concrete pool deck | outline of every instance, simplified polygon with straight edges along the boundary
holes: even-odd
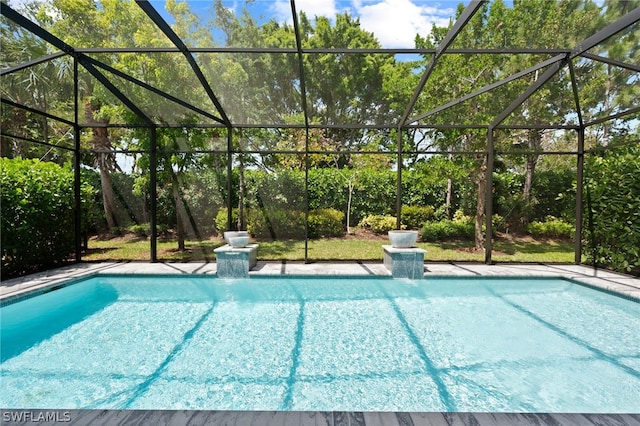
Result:
[[[0,424],[37,424],[36,419],[47,419],[46,424],[101,425],[127,424],[148,425],[224,424],[235,425],[298,425],[357,426],[384,425],[470,425],[485,426],[508,425],[512,426],[545,425],[596,425],[605,426],[640,425],[640,413],[614,414],[544,413],[467,413],[315,412],[214,411],[198,410],[40,410],[26,409],[8,410],[0,408]],[[437,276],[465,276],[564,277],[618,294],[640,302],[640,278],[574,264],[507,264],[491,265],[467,263],[425,263],[424,279]],[[216,275],[216,263],[165,263],[107,262],[101,263],[79,263],[23,277],[0,282],[0,299],[16,300],[68,281],[98,274],[193,274]],[[382,262],[319,262],[306,264],[298,262],[259,262],[250,272],[250,276],[307,275],[361,275],[391,276]]]
[[[587,285],[623,295],[624,297],[640,301],[640,278],[599,269],[594,269],[585,265],[565,264],[500,264],[492,265],[469,263],[455,263],[425,263],[424,279],[435,276],[502,276],[525,277],[561,277],[571,279]],[[44,289],[67,281],[97,274],[193,274],[216,275],[216,263],[192,262],[188,263],[110,262],[102,263],[80,263],[67,266],[0,282],[0,299],[23,295],[40,289]],[[249,271],[249,276],[306,275],[316,275],[329,276],[333,275],[390,276],[390,272],[382,262],[322,262],[306,263],[298,262],[265,262],[258,261],[256,266]]]

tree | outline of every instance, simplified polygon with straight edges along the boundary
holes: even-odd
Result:
[[[584,39],[591,30],[591,21],[597,17],[598,10],[590,0],[582,1],[566,0],[555,2],[540,0],[529,0],[525,1],[515,1],[512,9],[505,9],[501,3],[493,3],[489,17],[489,27],[498,29],[492,33],[495,45],[490,47],[532,47],[550,49],[561,47],[573,47]],[[568,70],[561,72],[541,88],[505,121],[516,124],[529,124],[539,126],[558,124],[565,124],[569,118],[569,113],[576,111],[571,89],[571,83]],[[544,141],[545,129],[535,128],[527,131],[517,147],[529,151],[525,159],[524,183],[522,193],[525,207],[522,211],[521,224],[523,228],[529,223],[528,213],[534,200],[531,195],[536,166],[544,149]],[[532,55],[513,55],[504,64],[502,71],[506,76],[535,65],[542,58]],[[540,70],[520,79],[510,86],[510,90],[514,93],[522,92],[537,80],[544,70]],[[527,22],[526,26],[521,25],[522,21]],[[510,139],[504,138],[505,143]]]
[[[18,104],[27,106],[68,119],[72,117],[72,110],[69,104],[73,94],[72,71],[68,60],[57,58],[3,76],[2,96]],[[3,105],[2,112],[2,129],[9,129],[8,133],[44,142],[53,145],[60,145],[68,148],[74,144],[69,137],[69,129],[66,124],[26,110]],[[3,20],[0,26],[3,42],[2,46],[3,54],[0,60],[2,67],[6,68],[45,56],[51,53],[49,46],[41,39],[9,20]],[[63,154],[63,150],[54,150],[47,146],[28,143],[2,136],[0,147],[1,155],[5,157],[31,157],[51,160],[60,163],[70,160],[71,154]],[[35,4],[25,4],[20,12],[28,16],[33,16]]]
[[[390,55],[327,53],[305,55],[305,68],[307,75],[308,105],[312,119],[324,124],[337,125],[360,123],[367,124],[374,124],[382,122],[391,122],[399,113],[391,109],[394,94],[387,91],[393,90],[387,77],[395,64],[395,59]],[[314,28],[305,14],[301,13],[300,19],[305,48],[379,48],[380,46],[374,35],[363,30],[358,20],[345,13],[336,16],[334,25],[325,17],[316,17]],[[328,130],[328,136],[340,142],[347,149],[358,148],[369,142],[367,132],[345,129]]]
[[[637,82],[637,73],[605,62],[588,60],[584,59],[577,64],[576,71],[578,82],[581,86],[581,99],[584,115],[588,121],[612,114],[623,112],[636,105],[635,101],[640,97],[640,88]],[[636,64],[640,62],[640,28],[634,25],[592,49],[592,53],[614,60],[631,64]],[[606,146],[610,144],[612,138],[616,138],[616,133],[629,132],[635,120],[617,121],[607,121],[607,122],[589,129],[588,138],[591,146]],[[603,26],[616,20],[640,6],[639,1],[625,1],[605,0],[598,12],[591,25]]]
[[[443,55],[439,60],[429,79],[429,83],[419,100],[417,106],[420,110],[428,111],[448,99],[454,99],[492,82],[496,77],[495,70],[500,68],[504,60],[502,56],[477,55],[473,56],[461,55]],[[439,130],[431,132],[431,139],[434,145],[443,150],[455,150],[477,152],[470,164],[469,178],[476,188],[475,237],[475,248],[480,251],[484,249],[484,236],[482,228],[485,211],[487,156],[482,153],[486,148],[486,131],[469,129],[464,131],[454,130]],[[474,124],[488,122],[499,112],[498,108],[502,100],[496,95],[489,103],[487,96],[478,96],[453,108],[445,110],[432,119],[439,123]],[[456,42],[468,47],[484,47],[488,43],[487,18],[488,8],[485,4],[473,17],[466,28],[458,36]],[[434,27],[428,38],[416,37],[416,47],[433,48],[438,46],[446,34],[446,29]],[[463,9],[459,6],[457,14],[461,14]]]

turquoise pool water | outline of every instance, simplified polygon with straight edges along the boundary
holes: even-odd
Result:
[[[557,412],[640,412],[640,304],[561,279],[432,278],[416,281],[379,278],[277,277],[227,281],[211,277],[183,276],[153,277],[99,276],[1,308],[0,408],[37,408],[388,411]]]

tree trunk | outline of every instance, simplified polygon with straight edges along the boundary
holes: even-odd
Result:
[[[241,153],[239,156],[239,176],[238,199],[238,209],[237,230],[246,230],[246,225],[245,208],[244,210],[245,202],[245,186],[244,165],[243,156]]]
[[[107,154],[102,153],[98,153],[96,160],[100,175],[104,213],[108,228],[111,230],[115,228],[118,224],[118,220],[115,213],[116,207],[115,197],[108,166],[105,164],[108,162],[107,158]]]
[[[92,127],[92,148],[96,153],[95,164],[98,169],[100,174],[101,190],[102,194],[105,219],[110,230],[119,225],[118,220],[117,207],[110,174],[113,169],[114,161],[107,129],[103,127]],[[100,107],[92,104],[90,100],[85,103],[85,118],[90,125],[93,123],[101,123],[94,118],[94,112],[98,111]]]
[[[482,227],[484,221],[485,209],[486,176],[485,174],[487,168],[486,157],[480,168],[475,171],[476,175],[477,195],[477,203],[475,219],[475,237],[474,239],[476,251],[484,251],[485,237]]]
[[[179,190],[179,182],[176,174],[172,170],[172,194],[174,201],[176,216],[176,231],[178,243],[178,251],[185,251],[186,245],[185,246],[186,232],[186,225],[188,222],[188,215]]]
[[[523,189],[523,197],[525,205],[522,212],[521,223],[524,230],[529,222],[529,214],[531,203],[531,194],[534,172],[539,158],[539,154],[536,153],[527,155],[525,170],[525,177]],[[528,130],[528,147],[530,151],[537,151],[541,148],[542,142],[542,130],[536,129]]]
[[[604,111],[611,114],[611,94],[613,82],[612,67],[611,65],[607,65],[607,78],[605,82],[604,106]],[[611,132],[611,121],[607,120],[602,124],[603,128],[602,146],[608,146]]]
[[[351,211],[352,197],[354,189],[354,182],[350,179],[348,182],[348,201],[346,218],[347,234],[351,234],[352,233],[350,227],[350,215]]]
[[[453,186],[451,177],[447,180],[447,188],[445,204],[445,209],[446,219],[450,220],[451,218],[451,213],[450,211],[451,203]]]

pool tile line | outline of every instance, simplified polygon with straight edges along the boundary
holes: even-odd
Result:
[[[627,373],[639,379],[640,379],[640,372],[619,362],[615,357],[610,355],[591,345],[583,340],[548,322],[524,307],[516,303],[509,300],[489,287],[483,284],[491,294],[501,300],[506,304],[512,307],[532,319],[538,322],[548,329],[592,353]]]
[[[299,359],[302,346],[303,333],[305,320],[305,302],[298,293],[299,305],[299,312],[297,318],[295,340],[291,355],[291,366],[289,375],[286,381],[286,390],[281,409],[285,411],[289,411],[292,409],[294,392],[294,386],[296,379],[297,371],[300,361]]]
[[[453,412],[457,411],[455,403],[443,380],[440,377],[438,370],[428,356],[418,337],[402,312],[400,308],[392,297],[388,295],[386,291],[381,286],[381,290],[385,295],[386,299],[394,311],[396,316],[407,334],[409,339],[416,349],[425,366],[426,371],[429,376],[435,383],[438,390],[439,398],[448,412]]]
[[[218,304],[214,301],[211,306],[200,318],[191,329],[186,332],[181,340],[173,349],[155,371],[148,376],[145,381],[136,386],[135,390],[131,396],[124,404],[124,408],[128,408],[138,399],[145,394],[153,383],[159,379],[161,375],[167,368],[172,361],[177,356],[193,337],[197,331],[201,328],[204,323],[211,315]]]

